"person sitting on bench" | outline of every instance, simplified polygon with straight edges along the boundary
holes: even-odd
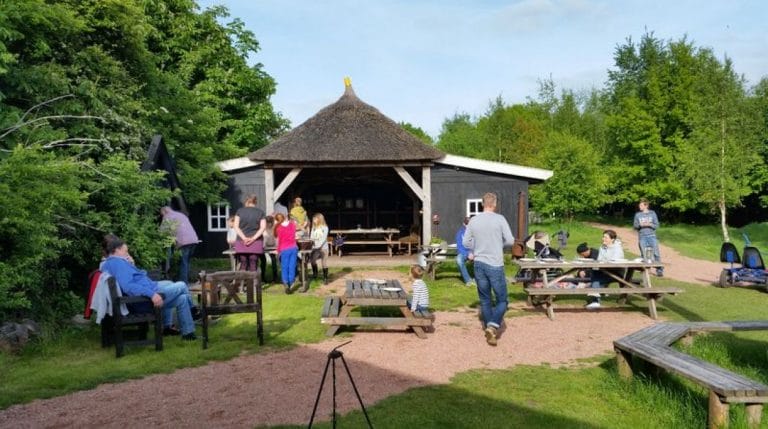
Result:
[[[115,278],[123,293],[128,296],[145,296],[151,299],[154,306],[163,308],[164,335],[178,335],[179,331],[172,326],[172,310],[176,308],[181,330],[182,340],[196,340],[195,327],[190,306],[191,300],[187,286],[184,282],[175,282],[165,281],[155,282],[149,278],[146,271],[137,269],[129,259],[128,245],[115,235],[104,244],[108,256],[101,266],[102,271],[107,272]]]
[[[617,237],[616,231],[611,230],[604,230],[602,237],[602,245],[599,250],[597,261],[612,261],[624,259],[624,255],[621,241]],[[592,278],[591,288],[600,288],[612,281],[612,278],[608,275],[603,270],[593,270],[591,274]],[[586,308],[591,310],[600,308],[601,307],[599,294],[592,294],[589,298]]]

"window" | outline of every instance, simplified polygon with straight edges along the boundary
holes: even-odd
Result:
[[[217,231],[227,231],[227,220],[229,217],[229,203],[220,203],[218,204],[208,206],[208,231],[214,232]]]
[[[480,213],[483,211],[482,199],[467,199],[466,202],[466,216],[471,217]]]

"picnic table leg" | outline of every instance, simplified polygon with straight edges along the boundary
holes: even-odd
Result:
[[[547,317],[551,320],[554,320],[554,311],[553,302],[554,296],[550,295],[545,298],[547,299],[546,300],[544,304],[547,313]]]
[[[346,304],[342,306],[338,316],[340,318],[348,316],[351,311],[352,307],[351,305],[346,305]],[[327,329],[326,334],[326,336],[330,337],[334,336],[336,332],[337,332],[341,325],[332,325]]]
[[[651,294],[649,295],[648,296],[648,304],[650,317],[655,320],[657,320],[656,298],[658,296],[655,294]]]
[[[411,328],[418,338],[423,339],[427,338],[426,334],[424,330],[421,326],[417,326],[407,325]],[[406,319],[415,319],[415,317],[411,311],[407,306],[399,306],[400,310],[403,315]]]

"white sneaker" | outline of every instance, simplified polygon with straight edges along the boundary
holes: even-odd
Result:
[[[598,309],[602,306],[601,305],[599,301],[595,301],[588,303],[586,306],[586,308],[590,310]]]
[[[475,281],[472,280],[468,282],[464,285],[467,287],[475,287],[477,286],[475,282]]]
[[[497,330],[494,326],[489,326],[484,330],[487,343],[492,346],[496,346],[497,344],[497,338],[496,336]]]

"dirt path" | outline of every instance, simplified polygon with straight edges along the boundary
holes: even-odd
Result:
[[[395,330],[384,332],[355,332],[349,337],[331,339],[315,344],[301,345],[291,350],[238,357],[231,360],[116,384],[105,384],[89,390],[0,410],[0,428],[124,427],[127,422],[136,427],[148,426],[163,428],[222,427],[247,428],[259,425],[306,424],[309,420],[329,350],[352,339],[342,350],[366,406],[414,387],[448,383],[454,375],[472,369],[501,369],[523,364],[536,365],[546,363],[556,366],[572,364],[578,359],[611,352],[613,340],[654,323],[638,307],[636,312],[626,307],[613,311],[587,312],[581,309],[561,309],[553,322],[540,313],[507,319],[508,327],[495,348],[486,346],[475,309],[436,314],[435,331],[422,341],[413,334]],[[706,284],[715,281],[722,267],[718,264],[689,259],[662,245],[661,250],[668,277],[688,282]],[[323,294],[342,290],[346,277],[369,278],[397,278],[407,285],[404,274],[391,271],[356,271],[337,277],[332,284],[315,292]],[[339,365],[337,409],[341,414],[360,407],[342,369]],[[630,229],[613,227],[621,237],[627,251],[637,249],[637,235]],[[328,380],[315,421],[328,420],[331,406]],[[511,307],[524,308],[524,303],[512,302]]]
[[[718,282],[720,274],[724,265],[720,263],[699,260],[680,255],[678,252],[665,245],[661,244],[660,247],[661,259],[665,266],[664,275],[673,279],[690,283],[711,285]],[[639,247],[637,233],[634,229],[592,223],[591,226],[602,229],[614,229],[623,243],[624,250],[639,254]],[[589,244],[593,246],[599,244],[599,237],[596,237],[595,242]]]

